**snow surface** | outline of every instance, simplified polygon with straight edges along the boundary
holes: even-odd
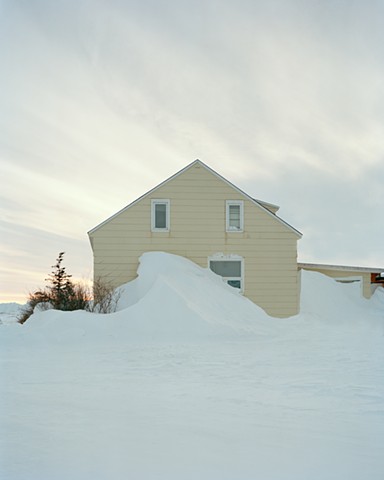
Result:
[[[17,322],[17,319],[21,309],[25,306],[23,305],[15,302],[12,302],[8,303],[4,303],[0,304],[0,325],[3,324],[13,323]]]
[[[339,284],[317,273],[303,271],[301,314],[289,319],[273,319],[210,272],[182,258],[162,253],[149,253],[142,256],[137,279],[123,287],[118,311],[107,316],[81,312],[37,311],[24,326],[14,323],[0,326],[1,395],[0,402],[0,478],[10,480],[119,479],[286,480],[378,480],[384,478],[384,295],[380,288],[369,302],[361,297],[358,285]]]

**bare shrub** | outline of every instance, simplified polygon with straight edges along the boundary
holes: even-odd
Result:
[[[104,314],[116,312],[117,305],[121,295],[120,291],[119,291],[112,287],[112,285],[103,278],[97,278],[93,284],[93,301],[90,310],[95,313],[100,313]]]
[[[28,301],[26,305],[22,308],[18,316],[17,321],[22,324],[26,322],[31,315],[33,314],[34,310],[37,305],[45,305],[43,308],[48,309],[50,304],[50,299],[48,293],[45,291],[38,290],[37,292],[29,293],[28,297]]]
[[[75,310],[89,310],[89,307],[91,300],[92,295],[91,294],[90,289],[86,284],[82,283],[74,283],[73,286],[70,298],[68,300],[68,307],[67,309],[72,311]]]

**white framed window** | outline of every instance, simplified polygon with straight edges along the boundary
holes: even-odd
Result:
[[[244,213],[243,215],[244,205],[243,207],[244,202],[242,201],[226,200],[226,232],[242,232],[244,228]]]
[[[168,232],[170,229],[170,199],[151,199],[151,230],[154,232]]]
[[[225,282],[229,285],[237,289],[242,293],[244,292],[244,261],[243,257],[236,255],[229,255],[217,254],[208,258],[208,263],[209,267],[213,272],[222,277]]]

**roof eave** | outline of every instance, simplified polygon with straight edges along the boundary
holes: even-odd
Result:
[[[321,264],[310,263],[298,262],[298,267],[304,269],[321,269],[328,270],[353,271],[357,272],[358,271],[368,273],[368,272],[375,273],[379,273],[384,272],[384,268],[372,267],[347,266],[345,265]]]

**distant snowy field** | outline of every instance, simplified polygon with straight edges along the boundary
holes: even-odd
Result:
[[[15,306],[0,307],[0,359],[1,363],[0,428],[0,478],[10,480],[166,480],[383,480],[384,474],[384,289],[378,290],[370,301],[361,298],[356,284],[344,285],[315,273],[303,272],[301,313],[297,317],[281,320],[270,318],[259,308],[227,286],[216,276],[184,259],[161,253],[153,253],[142,256],[138,278],[124,287],[118,312],[110,315],[50,311],[36,313],[23,327],[11,320]]]

